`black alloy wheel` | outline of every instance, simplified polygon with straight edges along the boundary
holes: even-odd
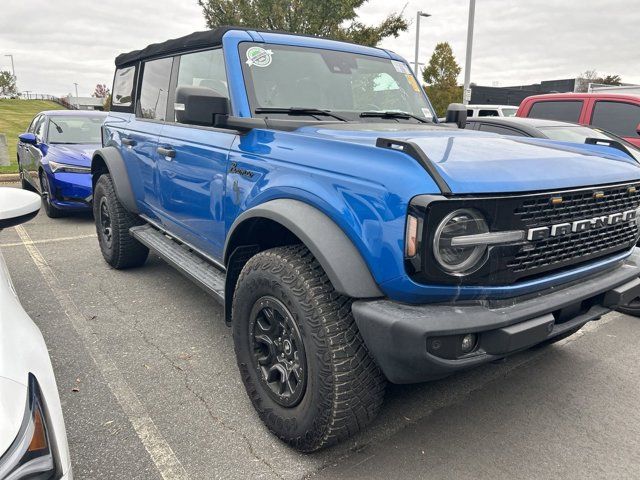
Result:
[[[251,311],[249,324],[250,344],[253,354],[253,366],[258,370],[260,379],[273,400],[284,407],[292,407],[298,404],[304,395],[306,386],[306,359],[303,341],[298,328],[291,314],[284,304],[273,296],[264,296],[256,301]]]
[[[109,250],[112,249],[113,233],[111,221],[111,217],[106,197],[102,197],[100,200],[98,222],[99,227],[99,232],[105,245]]]

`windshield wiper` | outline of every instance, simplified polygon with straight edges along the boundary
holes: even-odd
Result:
[[[417,120],[422,123],[432,123],[425,118],[407,112],[395,111],[366,111],[359,114],[360,117],[363,118],[369,117],[370,118],[376,117],[375,118],[410,119],[411,118]]]
[[[325,110],[313,108],[299,107],[280,108],[272,107],[265,107],[261,108],[256,108],[254,113],[261,114],[273,113],[278,114],[298,115],[321,116],[328,116],[344,122],[348,122],[348,119],[334,113],[329,110]]]
[[[63,130],[61,126],[56,123],[53,119],[50,119],[50,121],[55,127],[58,133],[63,133]]]

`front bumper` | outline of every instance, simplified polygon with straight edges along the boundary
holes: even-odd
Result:
[[[575,283],[545,290],[529,296],[494,301],[454,302],[443,304],[409,305],[387,300],[360,300],[353,303],[353,314],[366,345],[389,380],[395,383],[410,383],[431,380],[498,359],[575,330],[592,320],[596,320],[614,308],[640,296],[640,249],[635,249],[631,255],[611,269]],[[469,333],[477,334],[476,348],[469,354],[452,355],[435,350],[433,341],[437,340],[440,345],[448,345]]]
[[[90,173],[76,173],[58,172],[50,175],[50,184],[53,195],[52,202],[56,207],[67,210],[85,210],[91,208],[92,194],[92,182]]]

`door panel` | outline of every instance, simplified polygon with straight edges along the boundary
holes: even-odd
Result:
[[[217,259],[221,258],[224,245],[225,231],[223,204],[229,151],[236,135],[232,133],[177,124],[167,124],[163,127],[158,143],[160,147],[175,150],[175,157],[158,155],[159,189],[163,221],[171,232]]]
[[[161,207],[159,200],[159,188],[157,162],[158,137],[166,118],[168,94],[173,62],[173,58],[164,58],[145,62],[142,66],[142,79],[139,93],[135,107],[135,116],[121,132],[120,140],[121,144],[121,150],[129,172],[134,177],[132,184],[137,201],[145,213],[157,219],[160,218],[159,211]]]

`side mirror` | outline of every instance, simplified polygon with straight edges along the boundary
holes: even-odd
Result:
[[[457,103],[453,103],[448,106],[446,116],[445,123],[455,123],[460,129],[464,129],[466,125],[467,119],[467,109],[465,105]]]
[[[228,98],[209,88],[203,87],[182,86],[176,89],[175,113],[176,115],[176,120],[180,123],[204,126],[214,126],[216,115],[229,115],[230,106]]]
[[[18,136],[19,140],[23,143],[27,144],[36,145],[37,143],[37,138],[35,134],[31,133],[23,133]]]
[[[36,216],[40,209],[41,203],[41,197],[37,194],[33,192],[16,188],[8,187],[0,187],[0,230],[21,224],[31,219]]]

